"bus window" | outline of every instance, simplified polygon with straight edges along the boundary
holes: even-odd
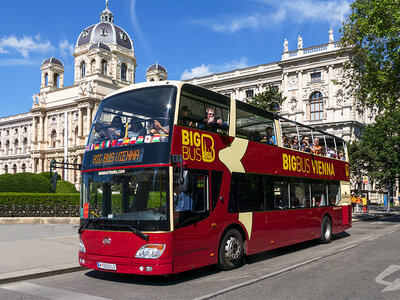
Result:
[[[289,206],[288,183],[286,182],[275,182],[274,185],[274,209],[285,209],[289,207]]]
[[[328,205],[332,205],[330,206],[337,205],[340,201],[340,188],[339,184],[335,183],[332,183],[328,185]]]
[[[188,176],[186,176],[187,183],[183,185],[179,185],[179,175],[175,173],[174,180],[174,193],[173,200],[175,228],[181,228],[193,224],[206,218],[209,214],[208,181],[208,177],[207,173],[198,171],[189,171]]]
[[[306,196],[306,192],[305,187],[303,183],[291,183],[290,186],[290,207],[293,208],[299,208],[304,207],[303,203],[305,202]]]
[[[325,184],[312,184],[311,190],[312,192],[312,201],[313,205],[312,206],[320,207],[322,206],[326,206],[326,189]]]
[[[241,101],[237,101],[236,122],[236,136],[255,141],[270,144],[276,145],[276,140],[273,115],[269,114],[264,111],[259,110],[255,107],[244,105]]]
[[[232,173],[232,182],[230,192],[230,197],[228,207],[229,212],[241,212],[260,211],[264,211],[265,209],[263,193],[263,179],[261,175],[238,173]]]
[[[228,127],[230,115],[229,116],[230,108],[230,101],[228,97],[189,85],[184,85],[182,88],[181,96],[178,119],[178,125],[193,127],[196,127],[203,130],[217,132],[221,134],[228,134]]]

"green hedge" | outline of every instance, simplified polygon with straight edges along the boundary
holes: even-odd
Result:
[[[57,182],[56,193],[79,193],[73,184],[67,181],[60,180]]]
[[[14,193],[8,192],[10,193],[0,193],[0,204],[7,205],[13,205],[11,204],[20,205],[54,205],[54,203],[65,205],[79,205],[80,201],[80,195],[75,193],[76,194],[68,193],[70,194],[52,193]]]
[[[41,173],[37,174],[43,176],[47,179],[50,180],[50,172],[43,172]],[[58,181],[59,180],[61,180],[61,176],[59,173],[57,176]]]
[[[27,173],[19,173],[15,174],[6,174],[0,175],[0,192],[15,192],[22,193],[20,192],[31,193],[48,193],[52,192],[50,183],[49,178],[45,178],[45,176],[39,174]]]

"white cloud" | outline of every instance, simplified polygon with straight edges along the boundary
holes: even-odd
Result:
[[[248,66],[246,62],[247,62],[247,58],[243,58],[239,61],[234,61],[226,63],[222,65],[205,65],[204,63],[199,66],[193,68],[189,70],[187,69],[183,72],[180,79],[183,80],[191,79],[196,77],[200,77],[210,75],[215,73],[219,73],[236,69],[244,68]]]
[[[13,35],[6,37],[2,37],[0,40],[0,53],[6,54],[19,53],[25,58],[29,57],[29,53],[45,53],[52,50],[54,48],[48,40],[42,40],[39,34],[34,37],[26,36],[19,38]]]
[[[59,42],[59,48],[61,56],[66,57],[71,57],[74,51],[74,45],[69,43],[68,41],[64,39]]]
[[[285,22],[292,22],[299,23],[328,21],[331,26],[340,25],[342,17],[350,11],[349,2],[345,0],[332,0],[324,1],[302,0],[295,1],[285,0],[265,0],[260,2],[265,5],[265,8],[268,13],[264,13],[256,12],[252,15],[240,16],[218,16],[214,19],[206,18],[195,20],[191,20],[191,24],[200,25],[206,27],[213,31],[223,33],[235,33],[244,29],[251,29],[255,30],[275,27]]]

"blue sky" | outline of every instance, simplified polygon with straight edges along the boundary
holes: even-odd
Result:
[[[339,30],[341,22],[349,12],[349,2],[344,0],[300,0],[296,1],[276,0],[109,0],[109,9],[114,13],[114,23],[126,30],[134,42],[135,55],[137,59],[136,82],[145,81],[145,73],[148,66],[157,62],[167,68],[169,79],[184,79],[267,63],[279,61],[283,50],[283,44],[285,37],[289,42],[289,50],[295,50],[297,46],[297,36],[302,35],[304,48],[328,42],[328,31],[331,26],[334,30],[335,40],[339,40]],[[72,55],[77,38],[83,29],[100,21],[100,13],[105,7],[105,0],[0,0],[1,17],[0,22],[0,64],[1,104],[0,117],[28,112],[32,105],[32,95],[40,91],[40,67],[43,60],[54,55],[63,61],[65,68],[65,86],[73,84],[73,69],[74,59]]]

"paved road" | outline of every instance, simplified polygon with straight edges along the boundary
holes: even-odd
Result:
[[[400,215],[367,222],[356,222],[348,232],[335,237],[334,241],[327,245],[321,245],[314,241],[267,252],[250,257],[244,266],[239,269],[228,272],[219,272],[213,266],[168,277],[146,277],[106,273],[88,270],[67,274],[0,285],[0,299],[59,299],[63,298],[82,299],[201,299],[286,299],[400,299],[400,261],[398,252],[400,243]]]

